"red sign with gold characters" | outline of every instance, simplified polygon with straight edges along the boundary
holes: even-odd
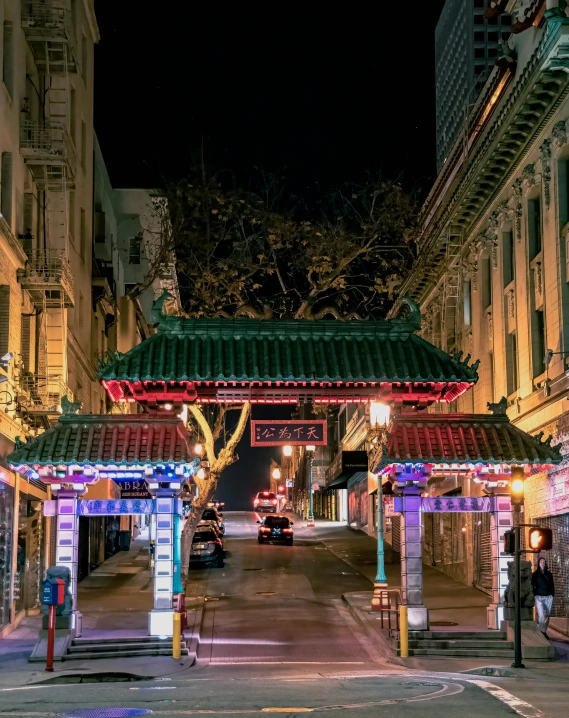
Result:
[[[273,421],[263,420],[251,420],[251,446],[255,447],[264,446],[282,446],[286,445],[301,446],[325,446],[327,442],[327,420],[277,420]]]

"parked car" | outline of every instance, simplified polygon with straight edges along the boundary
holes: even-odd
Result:
[[[198,527],[193,538],[190,555],[190,565],[201,564],[214,564],[220,568],[224,566],[224,556],[223,541],[213,528],[208,526]]]
[[[265,512],[276,513],[278,501],[275,493],[267,491],[263,491],[256,494],[254,501],[254,509],[258,512]]]
[[[213,500],[209,502],[208,501],[207,507],[210,508],[215,508],[219,510],[223,508],[225,504],[224,503],[217,500]]]
[[[270,541],[283,541],[288,545],[293,545],[293,523],[285,516],[279,514],[274,516],[268,516],[261,521],[256,522],[259,523],[258,542],[262,543]]]
[[[223,515],[215,508],[206,508],[203,512],[201,520],[204,521],[214,521],[217,523],[222,535],[225,534],[225,527],[223,519]]]
[[[213,520],[203,520],[198,522],[197,529],[198,530],[202,528],[207,528],[211,529],[216,533],[219,538],[223,540],[223,534],[219,526],[217,521]]]

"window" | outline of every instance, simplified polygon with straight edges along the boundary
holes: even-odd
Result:
[[[141,258],[141,237],[139,236],[129,238],[129,264],[134,264],[136,265],[140,264]]]
[[[86,34],[82,34],[81,43],[81,68],[82,76],[85,86],[87,85],[88,69],[88,54],[87,39],[85,35]]]
[[[472,300],[471,281],[466,279],[463,284],[463,312],[464,324],[468,326],[472,325],[472,317],[471,304]]]
[[[486,57],[485,56],[485,48],[475,48],[474,53],[474,57],[478,59]]]
[[[82,119],[81,126],[81,161],[82,167],[84,171],[86,170],[87,152],[87,128],[86,124]]]
[[[474,18],[474,24],[476,25],[480,25],[484,24],[484,19],[482,15],[475,15]]]
[[[497,49],[495,48],[488,48],[487,54],[488,56],[488,58],[496,58],[497,56]]]
[[[569,158],[566,157],[559,160],[558,165],[558,186],[559,208],[559,221],[560,229],[564,227],[569,221]]]
[[[13,97],[14,59],[13,32],[13,24],[10,20],[3,23],[3,82],[11,97]]]
[[[78,320],[78,325],[81,329],[84,325],[84,297],[82,293],[80,293],[79,296],[78,311],[79,315]]]
[[[511,16],[507,14],[504,14],[500,16],[500,20],[502,25],[511,25]]]
[[[482,273],[482,307],[484,311],[492,305],[492,281],[491,258],[488,253],[487,256],[483,256],[480,261]]]
[[[10,285],[0,285],[0,356],[2,356],[9,351],[10,320]]]
[[[503,263],[504,283],[504,287],[511,283],[513,281],[515,274],[515,265],[514,261],[515,255],[513,232],[510,230],[502,233]]]
[[[545,332],[544,313],[540,310],[534,310],[533,314],[532,323],[533,338],[532,342],[533,366],[533,377],[535,378],[541,375],[545,369],[544,363],[545,349]]]
[[[70,97],[69,104],[70,108],[69,121],[69,130],[71,138],[76,147],[76,128],[77,124],[76,111],[76,92],[75,88],[71,87],[70,90]]]
[[[518,388],[518,370],[517,347],[517,338],[515,333],[506,334],[506,363],[507,385],[507,392],[508,396],[516,392]]]
[[[125,296],[129,294],[137,285],[137,283],[125,283],[124,288]]]
[[[75,224],[75,191],[70,189],[69,196],[69,203],[68,226],[68,234],[71,244],[75,245],[74,244],[75,234],[76,229]]]
[[[498,32],[494,31],[488,33],[488,41],[493,42],[498,42]]]
[[[529,250],[529,256],[531,262],[541,251],[542,247],[541,222],[541,198],[538,197],[533,199],[529,199],[527,204],[528,214],[528,228]]]
[[[82,207],[80,210],[80,241],[79,252],[82,260],[85,261],[86,257],[86,215],[85,211]]]
[[[490,402],[494,402],[494,369],[493,356],[493,352],[488,352],[488,370],[489,388],[489,392]]]
[[[4,217],[8,225],[12,225],[12,153],[4,152],[1,155],[0,197],[0,211]]]
[[[474,32],[474,41],[477,42],[484,42],[485,38],[485,33],[482,31],[478,31]]]

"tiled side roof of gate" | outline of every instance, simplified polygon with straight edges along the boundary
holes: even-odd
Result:
[[[73,415],[61,416],[57,424],[38,436],[18,446],[8,457],[9,464],[15,469],[25,465],[29,466],[70,465],[76,464],[85,465],[108,464],[112,465],[165,464],[181,464],[189,462],[194,458],[186,430],[181,421],[168,417],[141,415],[122,416],[116,415]]]
[[[549,442],[530,435],[510,423],[507,416],[450,414],[446,415],[422,414],[412,416],[402,414],[394,417],[383,447],[383,454],[379,467],[394,463],[416,462],[429,463],[469,463],[486,464],[503,463],[551,466],[561,462],[560,446],[551,446]]]
[[[475,365],[451,356],[414,334],[418,327],[401,319],[386,321],[333,321],[230,319],[188,319],[164,316],[157,333],[123,355],[118,355],[100,369],[99,378],[104,381],[178,381],[201,382],[207,381],[270,382],[284,381],[303,382],[388,382],[393,383],[452,382],[474,384],[478,378]]]

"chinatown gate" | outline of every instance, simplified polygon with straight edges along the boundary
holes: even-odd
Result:
[[[162,297],[154,305],[158,332],[123,355],[116,354],[100,368],[99,378],[113,402],[138,403],[143,414],[81,415],[71,412],[43,434],[19,445],[9,458],[12,468],[51,485],[54,500],[47,510],[57,517],[57,564],[70,568],[75,631],[81,627],[77,601],[77,564],[78,516],[105,513],[155,513],[157,531],[154,573],[154,606],[149,619],[149,635],[171,635],[175,594],[184,592],[179,580],[180,490],[197,465],[187,429],[178,417],[187,403],[320,404],[383,402],[391,407],[392,423],[385,435],[373,471],[392,480],[401,498],[402,528],[402,601],[409,606],[410,627],[427,630],[428,616],[422,597],[422,542],[421,512],[454,509],[422,496],[429,482],[439,476],[466,473],[487,489],[485,496],[464,497],[461,510],[491,511],[495,559],[493,573],[493,616],[488,625],[498,626],[507,557],[501,557],[499,543],[504,531],[511,526],[509,476],[512,465],[524,466],[527,473],[541,471],[560,461],[558,450],[510,425],[507,416],[430,414],[425,411],[432,403],[451,403],[477,382],[477,364],[448,355],[417,335],[422,321],[418,309],[409,301],[407,315],[395,319],[374,321],[221,319],[190,319],[161,313]],[[90,484],[101,479],[138,478],[147,479],[153,498],[145,502],[94,502],[80,499]]]

